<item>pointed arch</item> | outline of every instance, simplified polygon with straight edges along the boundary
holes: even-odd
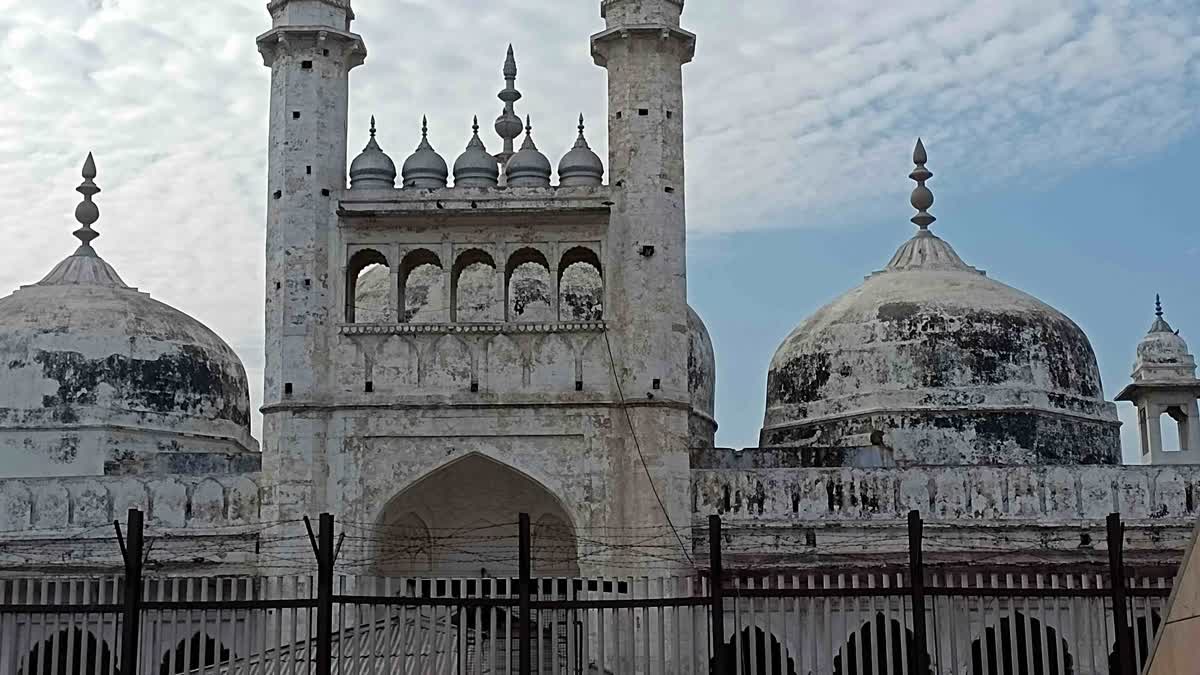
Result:
[[[580,245],[569,249],[561,256],[558,269],[557,288],[559,307],[559,321],[598,321],[603,319],[604,289],[603,273],[600,258],[592,249]]]
[[[348,261],[346,269],[346,307],[345,314],[347,323],[378,323],[386,320],[390,303],[390,279],[389,262],[381,252],[373,249],[362,249],[353,254]]]
[[[501,307],[501,302],[496,296],[496,274],[497,266],[492,255],[481,249],[474,248],[466,250],[459,254],[454,263],[451,276],[452,322],[497,322],[497,312]]]
[[[379,535],[374,543],[376,567],[391,574],[429,573],[445,576],[504,576],[516,573],[518,556],[517,520],[520,513],[529,513],[532,522],[542,524],[542,542],[546,547],[541,563],[534,561],[534,573],[578,575],[578,557],[574,520],[562,501],[543,484],[516,468],[477,452],[453,460],[429,472],[389,499],[377,519]],[[426,525],[428,534],[429,568],[420,571],[412,564],[388,555],[388,551],[411,550],[420,546],[412,529],[393,525],[416,520]]]
[[[448,305],[444,279],[443,264],[437,254],[427,249],[422,248],[410,251],[403,257],[398,271],[399,299],[401,321],[408,323],[438,323],[448,321]]]

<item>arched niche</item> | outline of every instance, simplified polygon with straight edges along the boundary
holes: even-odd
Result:
[[[788,655],[784,646],[775,636],[756,627],[746,627],[726,643],[723,655],[727,673],[756,673],[763,675],[798,675],[795,660]],[[740,663],[734,663],[733,659],[734,653],[738,654]]]
[[[1066,641],[1062,639],[1054,628],[1044,625],[1040,620],[1015,611],[1013,615],[1002,618],[997,626],[989,626],[983,635],[973,642],[971,655],[972,675],[1069,675],[1074,672],[1073,660]]]
[[[18,675],[120,675],[120,671],[113,666],[114,655],[108,643],[89,632],[74,628],[63,630],[46,638],[34,646],[25,657],[23,668],[18,669]]]
[[[169,651],[163,655],[159,669],[159,675],[189,675],[198,671],[202,668],[216,666],[230,660],[232,652],[216,639],[203,633],[197,632],[189,639],[181,640]]]
[[[416,249],[406,254],[402,260],[399,270],[400,301],[402,321],[409,323],[444,323],[449,321],[449,310],[448,297],[445,287],[445,277],[441,260],[435,253],[427,249]]]
[[[560,500],[545,487],[520,471],[480,454],[470,454],[431,472],[389,500],[378,521],[373,543],[376,569],[395,575],[476,576],[512,576],[518,572],[518,521],[520,513],[527,513],[540,528],[541,563],[534,561],[534,574],[575,576],[579,573],[574,523]],[[426,526],[429,558],[396,556],[392,552],[420,550],[424,535],[410,526],[418,520]]]
[[[567,250],[560,260],[558,271],[559,319],[563,321],[598,321],[603,319],[604,286],[601,262],[595,251],[585,247],[574,247]]]
[[[451,289],[453,314],[452,320],[456,322],[471,323],[494,323],[500,320],[501,302],[496,293],[496,263],[490,254],[480,249],[468,249],[457,256],[452,272]]]
[[[915,641],[913,632],[894,619],[887,619],[883,613],[877,613],[873,619],[862,624],[847,640],[834,659],[833,675],[882,675],[886,673],[908,673],[906,656],[916,653],[920,649]],[[929,655],[924,653],[922,675],[931,675]]]
[[[391,278],[388,260],[382,253],[373,249],[364,249],[352,254],[346,269],[346,323],[381,323],[391,320]]]

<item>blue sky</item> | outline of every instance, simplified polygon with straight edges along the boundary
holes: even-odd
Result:
[[[968,263],[985,270],[993,277],[1036,296],[1066,313],[1088,333],[1096,352],[1109,399],[1128,383],[1136,345],[1153,321],[1154,293],[1162,293],[1167,319],[1194,347],[1200,343],[1200,213],[1196,207],[1200,180],[1200,134],[1192,133],[1158,152],[1133,160],[1101,164],[1056,177],[1030,175],[995,185],[985,176],[955,175],[955,168],[938,164],[936,146],[930,145],[931,186],[937,199],[935,231],[950,242]],[[727,236],[696,236],[690,240],[689,300],[709,325],[718,357],[718,443],[733,447],[753,447],[762,422],[766,368],[777,345],[803,318],[884,265],[894,251],[915,229],[907,220],[913,213],[902,194],[894,202],[854,219],[832,217],[819,227],[764,230]],[[1131,404],[1120,404],[1127,457],[1133,447]],[[902,171],[896,173],[898,193],[911,185]],[[797,210],[794,225],[802,223],[805,215]]]
[[[1125,383],[1136,342],[1149,324],[1154,292],[1163,292],[1170,321],[1200,343],[1196,296],[1200,243],[1194,204],[1200,158],[1200,14],[1191,0],[688,0],[683,25],[700,36],[696,61],[685,69],[691,298],[711,328],[718,353],[720,442],[733,446],[753,445],[761,420],[766,366],[778,342],[806,315],[884,264],[910,232],[907,175],[915,136],[927,140],[939,221],[935,227],[969,263],[1056,306],[1085,327],[1096,346],[1109,396]],[[91,149],[99,166],[99,252],[132,284],[208,323],[238,351],[251,375],[253,403],[261,396],[268,72],[256,51],[255,37],[270,26],[264,0],[210,0],[200,3],[129,0],[0,0],[0,91],[0,235],[9,244],[0,255],[0,294],[38,279],[74,247],[72,214],[82,159]],[[591,145],[605,157],[605,72],[591,63],[587,36],[603,28],[598,0],[353,0],[368,62],[351,75],[351,154],[366,142],[369,115],[378,116],[380,144],[399,162],[418,142],[420,117],[429,115],[431,141],[450,161],[468,141],[470,117],[495,118],[505,47],[514,43],[520,68],[518,113],[532,115],[537,143],[554,161],[573,144],[577,114],[586,114]]]

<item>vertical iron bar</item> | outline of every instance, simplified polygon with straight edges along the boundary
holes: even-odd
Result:
[[[316,663],[316,675],[331,675],[332,665],[333,603],[334,577],[334,518],[330,513],[320,514],[317,540],[318,586],[317,590]]]
[[[531,665],[532,647],[531,622],[531,550],[530,521],[528,513],[520,513],[519,518],[519,576],[518,583],[519,605],[519,638],[520,642],[518,660],[520,675],[532,675]]]
[[[711,599],[710,618],[713,657],[712,670],[713,675],[728,675],[725,661],[724,634],[723,568],[721,543],[722,533],[722,523],[719,515],[709,515],[710,566],[710,595]]]
[[[143,540],[144,528],[143,513],[137,509],[129,509],[127,519],[127,535],[124,553],[125,571],[124,603],[122,623],[121,672],[130,675],[137,675],[138,667],[140,620],[141,609]]]
[[[927,671],[926,661],[928,652],[928,645],[926,636],[924,571],[922,553],[922,537],[923,525],[919,511],[913,510],[908,515],[908,526],[910,561],[910,578],[913,624],[914,649],[909,651],[910,675],[924,675]]]
[[[1119,513],[1109,514],[1107,521],[1107,533],[1110,573],[1110,585],[1113,608],[1113,620],[1116,637],[1115,643],[1117,660],[1120,670],[1120,675],[1135,675],[1132,636],[1128,621],[1127,593],[1124,570],[1123,552],[1124,529]]]

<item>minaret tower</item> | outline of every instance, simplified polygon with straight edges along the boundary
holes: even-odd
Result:
[[[266,292],[266,358],[264,394],[264,464],[269,472],[279,462],[314,460],[300,445],[310,444],[316,453],[316,429],[293,429],[295,407],[321,400],[331,327],[338,317],[332,316],[334,284],[331,247],[337,223],[336,208],[346,185],[348,83],[350,70],[364,62],[366,51],[361,37],[349,31],[354,16],[349,0],[274,0],[268,4],[273,28],[257,39],[259,50],[272,73],[269,121]],[[288,451],[299,456],[286,458],[276,456],[290,436]],[[300,486],[276,485],[277,490],[296,492]]]
[[[688,371],[688,316],[686,287],[683,107],[682,66],[693,59],[696,36],[680,28],[683,0],[601,0],[601,13],[607,28],[590,39],[595,62],[608,70],[610,180],[613,196],[605,270],[609,301],[605,311],[621,391],[628,402],[641,447],[677,528],[688,521],[688,453],[687,449]],[[623,499],[629,520],[642,520],[658,508],[643,476],[629,476],[629,493]],[[641,469],[635,455],[632,465]]]

